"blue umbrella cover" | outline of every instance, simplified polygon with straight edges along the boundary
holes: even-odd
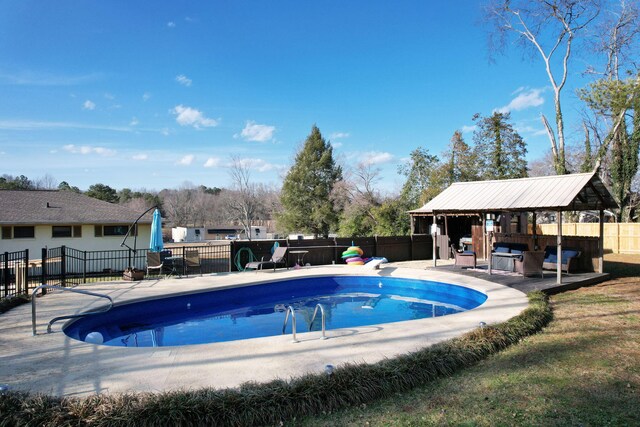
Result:
[[[161,217],[159,209],[155,209],[154,213],[151,227],[150,250],[153,252],[159,252],[163,250],[163,244],[161,223]]]

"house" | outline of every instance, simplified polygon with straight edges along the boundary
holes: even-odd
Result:
[[[92,251],[121,249],[121,245],[130,225],[134,223],[141,213],[121,206],[96,199],[70,191],[48,190],[0,190],[0,252],[13,252],[28,249],[31,259],[39,259],[42,248],[66,246],[83,251]],[[139,249],[149,247],[152,214],[149,213],[139,220],[137,230],[137,243]]]

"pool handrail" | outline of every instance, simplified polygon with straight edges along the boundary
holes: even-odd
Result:
[[[324,307],[320,304],[318,303],[315,308],[314,311],[311,321],[309,325],[309,331],[311,331],[312,327],[317,315],[318,309],[320,309],[321,315],[322,337],[321,339],[327,339],[326,334],[326,330],[325,326],[326,324]]]
[[[48,285],[44,284],[35,288],[32,293],[31,303],[32,307],[32,328],[33,336],[36,336],[36,294],[41,289],[54,289],[59,290],[104,298],[109,300],[109,305],[104,309],[77,314],[73,315],[61,316],[56,317],[49,321],[47,329],[47,333],[51,333],[51,328],[52,324],[60,320],[67,319],[77,318],[95,314],[103,313],[109,311],[113,306],[113,300],[110,296],[93,292],[64,287],[53,285]]]
[[[286,313],[284,322],[282,330],[282,333],[284,336],[289,317],[289,313],[291,313],[292,325],[292,330],[293,342],[297,344],[298,341],[296,337],[296,322],[295,311],[293,306],[288,306],[286,310]]]

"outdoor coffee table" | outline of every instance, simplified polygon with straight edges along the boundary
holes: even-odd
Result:
[[[515,254],[498,252],[494,252],[492,255],[492,266],[491,264],[492,269],[508,271],[512,272],[515,271],[515,260],[520,258],[523,255],[519,254]]]

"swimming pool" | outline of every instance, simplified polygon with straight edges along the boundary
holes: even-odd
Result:
[[[327,329],[338,329],[437,317],[473,309],[484,303],[487,297],[484,293],[462,286],[424,280],[390,277],[368,276],[320,276],[269,282],[251,286],[244,286],[199,293],[195,293],[118,305],[106,313],[84,317],[65,326],[64,333],[74,339],[113,346],[138,347],[160,347],[212,343],[281,335],[286,308],[292,306],[296,312],[298,333],[307,331],[316,305],[321,304],[325,310]],[[315,321],[313,330],[318,330],[321,322]]]

